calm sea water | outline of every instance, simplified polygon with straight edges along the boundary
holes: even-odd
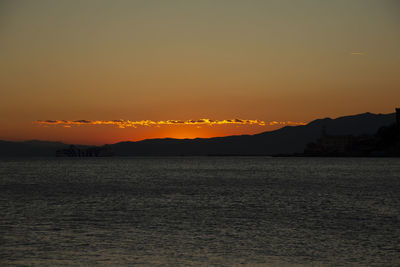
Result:
[[[65,158],[0,160],[0,265],[110,265],[114,266],[137,265],[189,265],[228,266],[232,265],[289,266],[400,266],[400,159],[388,158],[291,158],[237,157],[178,157],[174,158],[99,158],[71,159]]]

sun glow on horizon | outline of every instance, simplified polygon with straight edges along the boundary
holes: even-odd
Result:
[[[81,143],[98,145],[129,141],[139,141],[149,139],[161,139],[165,138],[182,139],[209,138],[239,135],[250,135],[278,129],[285,126],[293,126],[307,124],[303,122],[281,121],[270,121],[243,119],[227,119],[215,120],[211,119],[173,120],[161,120],[157,121],[149,120],[144,120],[136,121],[119,119],[121,120],[38,120],[32,122],[37,132],[42,136],[48,136],[47,139],[53,140],[55,136],[63,136],[62,141],[70,143]]]
[[[198,127],[201,126],[228,125],[234,125],[238,126],[243,125],[273,126],[280,125],[305,125],[305,122],[280,121],[276,121],[266,122],[261,120],[241,119],[231,119],[217,120],[209,119],[187,120],[163,120],[159,121],[145,120],[137,121],[125,120],[122,119],[118,120],[38,120],[33,123],[39,124],[45,126],[53,125],[57,125],[69,128],[73,126],[92,125],[111,125],[116,126],[123,129],[128,127],[137,128],[138,126],[157,127],[168,125],[169,126],[179,126],[177,125],[194,126]]]

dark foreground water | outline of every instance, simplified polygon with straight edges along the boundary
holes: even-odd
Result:
[[[0,265],[90,265],[110,265],[114,266],[137,265],[211,265],[310,266],[400,266],[400,159],[330,158],[293,158],[183,157],[179,158],[140,158],[34,159],[0,160]]]

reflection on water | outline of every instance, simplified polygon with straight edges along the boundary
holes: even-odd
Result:
[[[0,265],[19,264],[70,265],[127,265],[131,264],[218,265],[246,264],[251,265],[354,265],[387,266],[400,265],[400,159],[287,158],[184,157],[180,158],[152,158],[36,159],[0,160]]]

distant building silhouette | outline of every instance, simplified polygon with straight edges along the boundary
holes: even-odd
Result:
[[[76,146],[72,145],[69,146],[71,147],[64,149],[60,149],[56,151],[56,157],[104,157],[113,156],[112,152],[108,146],[98,147],[92,147],[80,148]]]
[[[320,138],[316,142],[310,143],[305,147],[304,154],[306,156],[400,156],[400,108],[396,108],[396,122],[389,126],[385,126],[380,128],[375,135],[366,135],[366,134],[358,136],[348,135],[328,135],[325,126],[322,127],[322,133]]]
[[[315,143],[311,143],[305,148],[305,153],[311,155],[341,155],[350,149],[354,142],[355,138],[351,135],[328,135],[325,126],[322,126],[322,132],[321,136]]]

